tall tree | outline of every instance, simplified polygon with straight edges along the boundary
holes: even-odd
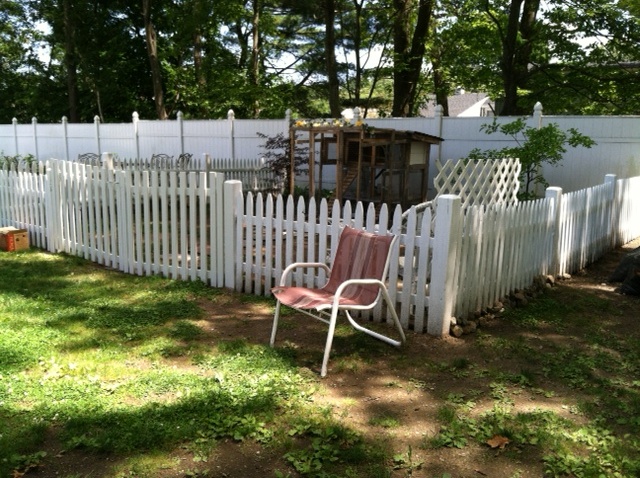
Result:
[[[143,16],[146,42],[149,62],[151,70],[151,78],[153,87],[155,107],[158,119],[164,120],[168,118],[164,100],[164,92],[162,78],[162,71],[158,54],[158,40],[156,31],[152,19],[152,11],[151,13],[152,0],[142,0],[142,12]]]
[[[502,24],[501,19],[494,15],[487,0],[486,12],[494,21],[502,43],[502,56],[500,64],[504,89],[504,99],[500,115],[516,115],[524,112],[518,105],[518,88],[526,84],[528,75],[528,68],[531,61],[532,44],[536,39],[536,19],[540,4],[540,0],[511,0],[508,11],[506,29]]]
[[[419,81],[423,68],[430,22],[433,9],[433,0],[394,0],[395,14],[394,24],[393,67],[393,100],[392,115],[399,117],[414,115],[416,110]]]
[[[637,18],[633,14],[634,0],[619,2],[604,0],[567,1],[551,0],[542,3],[537,0],[441,0],[441,9],[446,13],[438,35],[457,48],[442,50],[441,62],[453,84],[470,90],[487,92],[502,106],[501,115],[529,112],[537,101],[544,101],[545,111],[552,114],[567,113],[634,113],[640,104],[640,90],[631,86],[638,80],[640,53],[637,46],[640,42],[640,29]]]
[[[339,86],[338,69],[335,50],[336,44],[335,24],[336,20],[335,10],[336,6],[335,0],[324,0],[325,36],[325,40],[324,47],[325,51],[328,97],[329,108],[331,116],[337,118],[341,116],[341,110]]]
[[[63,0],[63,23],[65,44],[64,62],[66,67],[67,77],[67,90],[69,105],[69,121],[73,123],[79,122],[78,99],[78,81],[77,72],[78,64],[77,59],[76,36],[76,21],[71,0]]]

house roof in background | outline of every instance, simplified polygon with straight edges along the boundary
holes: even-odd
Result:
[[[494,102],[490,99],[486,93],[470,93],[463,92],[448,97],[449,113],[449,117],[468,116],[489,116],[493,115]],[[431,117],[435,116],[435,108],[436,106],[435,97],[431,97],[426,104],[420,111],[420,116]]]

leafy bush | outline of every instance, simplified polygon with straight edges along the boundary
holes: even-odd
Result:
[[[539,128],[527,126],[524,118],[520,118],[512,122],[501,125],[494,120],[492,124],[485,124],[480,129],[489,135],[498,132],[510,136],[515,140],[517,146],[495,149],[481,150],[475,147],[466,159],[471,160],[478,159],[517,158],[521,161],[522,169],[520,175],[521,188],[518,196],[520,200],[534,199],[536,195],[535,189],[537,185],[547,188],[549,184],[543,176],[541,166],[545,163],[553,165],[557,165],[562,159],[567,146],[574,147],[580,146],[588,148],[596,144],[591,138],[580,133],[574,127],[564,132],[555,122]]]
[[[0,151],[0,169],[18,169],[19,166],[24,165],[30,167],[33,163],[37,161],[33,155],[29,154],[24,156],[20,155],[16,155],[12,156],[3,154],[5,153]]]
[[[285,189],[286,193],[291,193],[288,189],[288,183],[287,179],[291,169],[291,142],[289,137],[282,133],[272,136],[268,136],[258,131],[257,135],[266,141],[262,147],[265,151],[263,155],[265,162],[265,166],[273,171],[285,184]],[[309,147],[296,147],[294,158],[294,175],[303,172],[303,166],[308,165],[309,159]]]

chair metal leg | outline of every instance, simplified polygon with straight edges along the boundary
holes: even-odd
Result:
[[[281,306],[281,304],[280,300],[278,300],[276,306],[274,316],[271,336],[270,341],[270,346],[273,347],[275,343],[275,340],[277,332],[278,325]]]
[[[387,304],[401,339],[400,341],[396,340],[372,330],[359,324],[350,314],[348,310],[345,310],[347,318],[352,326],[357,330],[393,346],[399,347],[406,341],[406,337],[398,316],[387,290],[384,288],[381,289],[383,297]]]
[[[406,337],[395,308],[387,289],[382,287],[382,294],[389,307],[395,324],[398,331],[401,337],[401,341],[402,343],[406,342]]]
[[[322,365],[321,372],[321,377],[325,377],[327,373],[327,368],[330,354],[337,321],[338,309],[334,308],[332,311],[331,316],[329,322],[329,326]]]

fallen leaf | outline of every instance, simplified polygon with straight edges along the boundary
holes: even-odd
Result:
[[[498,435],[494,435],[493,437],[486,442],[490,447],[494,449],[498,448],[500,449],[504,449],[505,447],[510,441],[508,438]]]

